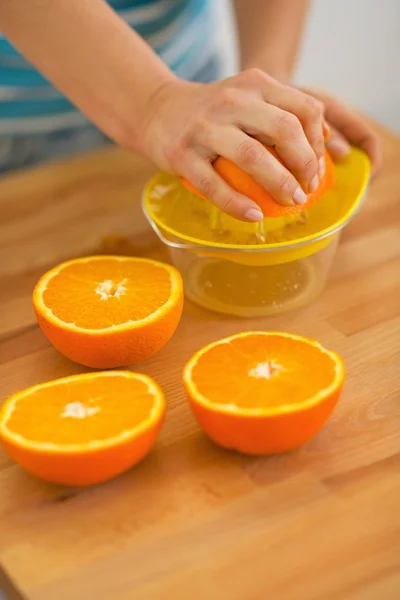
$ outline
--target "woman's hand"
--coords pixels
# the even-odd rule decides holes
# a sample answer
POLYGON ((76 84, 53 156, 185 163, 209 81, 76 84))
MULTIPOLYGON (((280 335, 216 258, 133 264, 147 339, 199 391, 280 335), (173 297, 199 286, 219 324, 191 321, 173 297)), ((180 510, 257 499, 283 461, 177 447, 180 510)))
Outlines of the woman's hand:
POLYGON ((325 108, 325 117, 331 130, 329 138, 326 145, 333 159, 339 161, 346 157, 350 150, 350 144, 358 147, 367 153, 371 161, 373 170, 372 169, 373 176, 377 173, 381 166, 382 160, 382 153, 380 136, 367 122, 348 106, 344 102, 337 99, 324 92, 307 88, 302 91, 313 96, 323 103, 325 108))
POLYGON ((148 118, 143 125, 143 138, 140 142, 140 150, 163 169, 183 176, 220 209, 239 219, 249 221, 260 221, 264 217, 256 203, 233 190, 214 170, 211 164, 219 155, 231 160, 252 176, 279 202, 286 205, 303 204, 306 200, 306 193, 317 188, 319 176, 324 173, 324 131, 323 104, 308 94, 280 83, 260 70, 252 69, 220 82, 209 84, 196 84, 173 80, 162 86, 150 101, 148 107, 148 118), (287 168, 265 150, 262 144, 273 146, 287 168))

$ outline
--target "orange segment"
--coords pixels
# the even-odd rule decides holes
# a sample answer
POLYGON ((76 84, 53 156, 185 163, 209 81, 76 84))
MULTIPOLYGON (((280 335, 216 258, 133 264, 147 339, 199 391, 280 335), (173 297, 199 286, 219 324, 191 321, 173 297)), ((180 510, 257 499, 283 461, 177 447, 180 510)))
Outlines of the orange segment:
POLYGON ((38 283, 33 294, 33 303, 39 324, 51 343, 62 353, 76 362, 95 368, 106 368, 130 365, 146 359, 159 350, 172 336, 180 319, 183 303, 183 290, 181 278, 177 270, 169 265, 145 259, 126 257, 100 256, 74 260, 62 264, 45 274, 38 283))
POLYGON ((113 477, 131 467, 147 454, 157 437, 165 412, 165 400, 162 392, 155 382, 145 376, 128 372, 114 372, 110 371, 69 377, 38 385, 13 395, 4 405, 0 414, 0 438, 8 454, 30 473, 47 480, 68 485, 88 485, 101 482, 113 477))
POLYGON ((211 403, 223 407, 235 405, 238 411, 266 411, 277 406, 282 410, 282 406, 291 407, 302 403, 322 392, 327 384, 335 380, 336 372, 336 364, 327 353, 322 352, 319 346, 289 337, 278 335, 251 334, 236 338, 226 344, 216 344, 198 358, 191 371, 191 377, 196 383, 196 390, 211 403), (210 368, 211 364, 218 365, 218 378, 210 378, 210 368))
POLYGON ((339 397, 344 377, 344 367, 341 358, 336 354, 325 349, 317 342, 291 334, 268 332, 247 332, 214 343, 201 350, 189 361, 184 371, 184 382, 193 410, 200 424, 212 439, 221 445, 251 454, 266 454, 290 450, 305 442, 320 429, 332 411, 339 397))
POLYGON ((78 327, 96 330, 148 318, 169 301, 172 289, 171 270, 162 265, 136 260, 118 260, 104 257, 100 260, 93 260, 82 262, 73 262, 58 270, 48 283, 43 293, 43 303, 52 309, 54 316, 66 323, 73 323, 78 327), (95 312, 93 310, 93 304, 97 304, 95 312))
MULTIPOLYGON (((316 191, 307 195, 307 202, 303 205, 283 206, 277 203, 271 195, 247 173, 231 161, 223 157, 218 157, 214 163, 213 166, 217 173, 234 189, 240 193, 255 201, 261 209, 265 217, 279 217, 296 214, 302 212, 315 204, 329 191, 332 189, 335 181, 335 166, 329 154, 325 150, 325 172, 316 191)), ((202 195, 187 180, 182 179, 183 184, 192 192, 200 196, 202 195)), ((283 164, 283 163, 273 147, 265 146, 268 151, 283 164)))

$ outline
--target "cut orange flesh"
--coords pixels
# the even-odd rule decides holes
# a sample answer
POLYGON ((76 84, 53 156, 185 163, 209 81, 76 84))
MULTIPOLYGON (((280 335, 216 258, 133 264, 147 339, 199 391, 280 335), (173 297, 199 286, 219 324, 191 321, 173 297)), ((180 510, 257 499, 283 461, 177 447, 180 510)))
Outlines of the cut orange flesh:
POLYGON ((43 479, 60 484, 81 486, 99 483, 117 475, 140 461, 149 452, 157 437, 165 414, 165 401, 163 393, 154 381, 143 375, 120 371, 109 371, 68 377, 35 386, 15 394, 6 401, 0 413, 0 438, 8 454, 27 471, 43 479))
POLYGON ((183 289, 181 277, 177 270, 169 265, 146 259, 127 257, 100 256, 79 259, 66 262, 46 273, 36 285, 33 295, 33 303, 39 324, 51 343, 68 358, 86 366, 97 368, 111 368, 131 365, 149 358, 169 341, 175 331, 180 319, 183 303, 183 289))
POLYGON ((331 413, 339 397, 344 378, 344 366, 342 360, 336 353, 326 350, 317 342, 292 334, 273 332, 246 332, 214 343, 196 353, 184 369, 184 382, 194 413, 202 427, 213 440, 223 446, 252 454, 267 454, 291 450, 312 437, 323 425, 331 413))

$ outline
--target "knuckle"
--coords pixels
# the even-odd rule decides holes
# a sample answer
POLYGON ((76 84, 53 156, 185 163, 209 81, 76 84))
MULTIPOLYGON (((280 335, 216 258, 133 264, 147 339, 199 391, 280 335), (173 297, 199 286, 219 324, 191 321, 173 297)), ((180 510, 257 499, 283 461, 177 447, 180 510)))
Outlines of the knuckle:
POLYGON ((243 166, 253 167, 262 162, 265 157, 266 153, 265 149, 258 143, 250 140, 248 141, 244 141, 240 143, 237 150, 238 160, 243 166))
POLYGON ((322 155, 324 151, 325 146, 325 142, 323 136, 321 135, 322 136, 318 136, 313 142, 313 147, 316 152, 318 155, 322 155))
POLYGON ((313 120, 322 119, 323 113, 323 104, 313 97, 306 94, 304 101, 304 106, 306 117, 313 120))
POLYGON ((221 208, 223 212, 230 213, 236 213, 236 201, 234 196, 228 192, 225 195, 224 193, 222 198, 221 196, 221 208))
POLYGON ((305 159, 303 163, 302 168, 303 171, 307 176, 314 173, 317 169, 317 164, 316 157, 312 157, 314 158, 305 159))
POLYGON ((222 210, 225 212, 228 212, 231 207, 231 206, 233 203, 233 198, 229 196, 223 200, 222 210))
POLYGON ((376 142, 376 136, 373 131, 367 130, 357 139, 357 144, 361 147, 365 147, 363 146, 367 145, 372 142, 376 142))
POLYGON ((232 88, 224 88, 217 94, 214 105, 215 105, 215 108, 225 110, 235 108, 237 107, 239 101, 238 99, 238 95, 236 90, 232 88))
POLYGON ((277 122, 277 133, 278 137, 284 140, 290 139, 289 140, 297 138, 300 134, 302 130, 301 124, 299 120, 296 116, 291 113, 286 112, 282 116, 278 117, 277 122))
POLYGON ((200 118, 196 123, 193 129, 194 129, 194 133, 195 137, 199 136, 203 137, 207 136, 212 128, 212 124, 208 119, 204 118, 200 118))
POLYGON ((255 67, 248 69, 242 73, 242 77, 245 82, 251 85, 260 85, 265 84, 265 82, 269 80, 269 76, 261 69, 255 67))
POLYGON ((284 193, 290 193, 294 190, 293 179, 290 173, 286 172, 287 173, 282 174, 280 178, 279 179, 279 190, 284 193))
POLYGON ((210 176, 205 176, 199 179, 198 189, 207 197, 215 197, 218 193, 219 189, 218 182, 210 176))
POLYGON ((173 165, 182 162, 182 161, 187 150, 187 144, 185 138, 179 137, 167 148, 166 153, 167 160, 173 165))

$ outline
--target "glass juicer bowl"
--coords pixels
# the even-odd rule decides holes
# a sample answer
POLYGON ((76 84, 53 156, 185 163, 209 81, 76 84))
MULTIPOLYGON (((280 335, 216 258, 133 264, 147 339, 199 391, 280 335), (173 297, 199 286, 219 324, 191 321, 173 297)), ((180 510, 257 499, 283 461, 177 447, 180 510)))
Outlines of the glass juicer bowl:
POLYGON ((335 253, 341 232, 360 208, 366 193, 370 174, 370 164, 366 155, 358 149, 352 149, 345 161, 337 164, 335 186, 315 205, 301 214, 282 217, 266 218, 260 223, 244 223, 227 216, 208 202, 187 190, 177 177, 160 172, 148 182, 143 195, 142 203, 145 216, 161 241, 167 246, 173 262, 182 275, 186 295, 190 300, 207 309, 221 313, 245 317, 257 317, 282 313, 297 308, 311 301, 324 288, 335 253))

